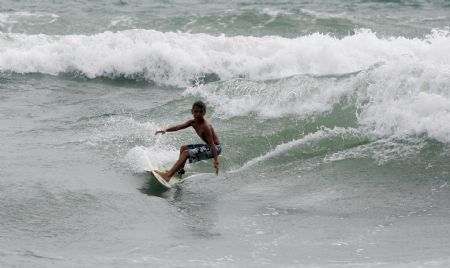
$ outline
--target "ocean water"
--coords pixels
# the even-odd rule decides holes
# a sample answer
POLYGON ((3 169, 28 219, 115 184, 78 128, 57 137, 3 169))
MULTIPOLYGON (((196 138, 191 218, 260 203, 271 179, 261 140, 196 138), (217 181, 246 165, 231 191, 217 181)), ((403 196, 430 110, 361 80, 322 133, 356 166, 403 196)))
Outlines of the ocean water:
POLYGON ((0 267, 450 267, 450 2, 445 0, 352 1, 208 1, 165 0, 31 1, 1 0, 0 9, 0 267), (223 146, 219 176, 215 176, 211 160, 187 166, 188 180, 166 192, 153 190, 143 169, 170 166, 177 158, 180 145, 200 142, 191 129, 159 136, 153 135, 156 130, 189 120, 192 102, 203 99, 207 105, 207 119, 213 124, 223 146))

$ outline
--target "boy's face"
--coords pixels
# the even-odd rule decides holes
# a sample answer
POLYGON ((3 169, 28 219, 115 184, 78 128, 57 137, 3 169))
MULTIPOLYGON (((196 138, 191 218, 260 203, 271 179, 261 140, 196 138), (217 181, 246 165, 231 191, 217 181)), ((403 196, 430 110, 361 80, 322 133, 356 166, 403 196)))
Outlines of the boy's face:
POLYGON ((194 119, 199 120, 203 119, 203 118, 205 114, 205 110, 199 107, 194 107, 191 111, 194 118, 194 119))

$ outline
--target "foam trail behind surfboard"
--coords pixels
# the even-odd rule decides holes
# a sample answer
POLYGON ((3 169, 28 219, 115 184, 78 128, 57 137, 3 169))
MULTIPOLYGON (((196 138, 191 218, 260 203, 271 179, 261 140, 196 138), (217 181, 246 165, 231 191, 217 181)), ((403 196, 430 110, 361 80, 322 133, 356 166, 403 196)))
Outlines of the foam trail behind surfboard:
POLYGON ((300 139, 294 140, 287 143, 280 144, 270 151, 265 154, 250 160, 241 167, 237 169, 230 171, 230 173, 238 172, 246 169, 260 162, 270 158, 281 154, 298 146, 302 145, 318 140, 329 137, 347 135, 358 136, 362 134, 359 131, 353 128, 348 128, 336 127, 332 129, 325 128, 313 133, 309 134, 304 137, 300 139))

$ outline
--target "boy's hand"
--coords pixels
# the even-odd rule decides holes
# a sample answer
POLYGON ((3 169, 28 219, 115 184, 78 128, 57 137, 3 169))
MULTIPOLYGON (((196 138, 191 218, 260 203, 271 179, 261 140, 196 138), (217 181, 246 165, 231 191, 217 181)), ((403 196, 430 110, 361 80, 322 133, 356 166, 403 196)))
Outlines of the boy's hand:
POLYGON ((219 167, 219 161, 218 160, 214 160, 214 165, 216 176, 218 175, 219 167))
POLYGON ((165 134, 166 132, 166 130, 159 130, 155 132, 155 135, 160 134, 165 134))

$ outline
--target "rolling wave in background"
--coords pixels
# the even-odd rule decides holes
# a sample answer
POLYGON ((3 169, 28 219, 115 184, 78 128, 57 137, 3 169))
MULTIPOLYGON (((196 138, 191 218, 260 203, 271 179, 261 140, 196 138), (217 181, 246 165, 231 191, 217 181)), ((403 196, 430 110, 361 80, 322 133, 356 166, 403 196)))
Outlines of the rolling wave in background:
POLYGON ((198 34, 162 32, 151 30, 129 30, 118 32, 107 32, 91 35, 34 35, 7 33, 0 33, 0 72, 56 74, 73 73, 90 78, 102 77, 136 79, 143 79, 164 85, 169 85, 182 87, 190 85, 200 79, 227 80, 237 78, 244 78, 254 80, 275 79, 302 74, 322 75, 327 74, 343 74, 365 70, 378 63, 394 64, 398 63, 403 70, 402 60, 409 60, 424 69, 435 68, 443 72, 447 71, 449 59, 448 46, 450 42, 449 32, 445 30, 435 30, 426 37, 409 39, 401 37, 381 38, 369 30, 360 30, 353 35, 341 38, 318 33, 291 39, 275 36, 256 37, 246 36, 237 36, 233 37, 198 34))

